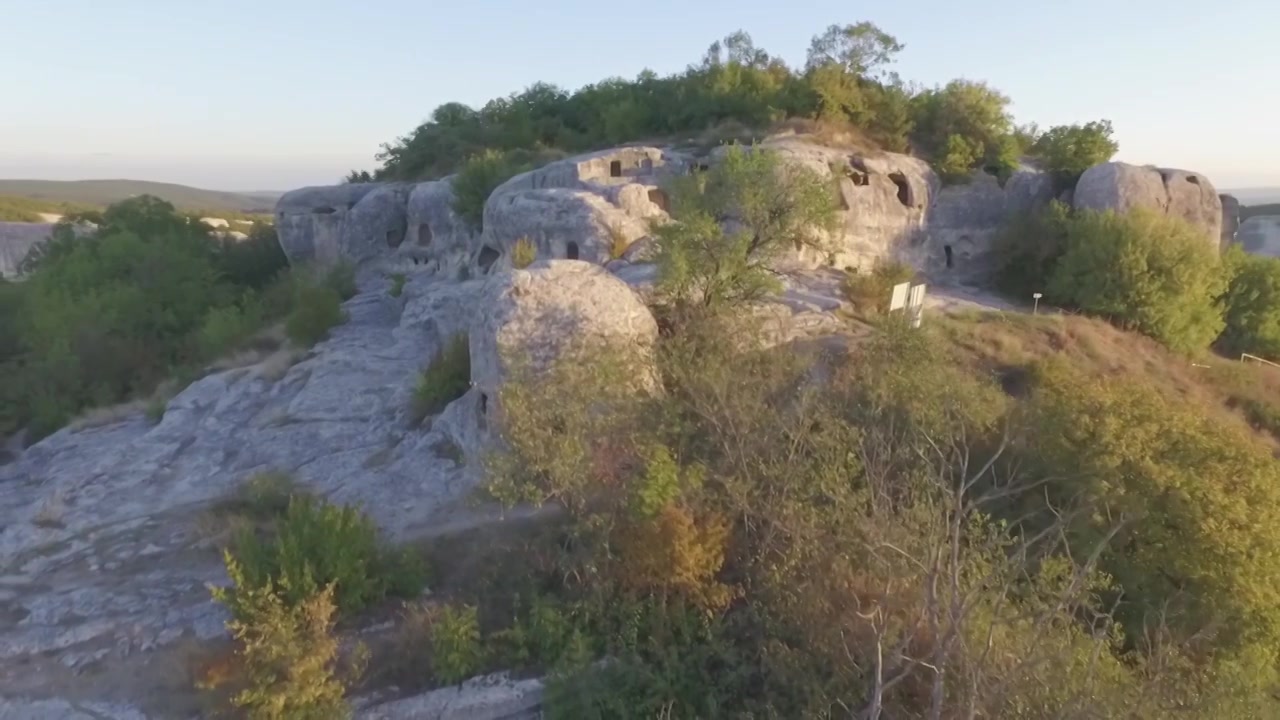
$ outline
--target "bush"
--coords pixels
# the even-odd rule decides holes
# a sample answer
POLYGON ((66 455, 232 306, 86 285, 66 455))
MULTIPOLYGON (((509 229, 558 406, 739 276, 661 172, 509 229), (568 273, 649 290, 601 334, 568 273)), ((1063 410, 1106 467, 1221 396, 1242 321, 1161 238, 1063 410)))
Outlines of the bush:
POLYGON ((523 269, 529 267, 536 260, 537 250, 536 245, 527 237, 521 237, 516 242, 512 251, 512 264, 515 269, 523 269))
POLYGON ((1055 363, 1038 369, 1026 437, 1017 458, 1045 478, 1050 507, 1065 508, 1083 500, 1085 507, 1105 508, 1105 512, 1073 514, 1068 530, 1077 547, 1098 548, 1101 568, 1115 579, 1120 618, 1132 639, 1143 637, 1154 623, 1163 622, 1175 642, 1192 642, 1197 655, 1238 658, 1250 662, 1264 658, 1254 679, 1264 685, 1276 678, 1276 659, 1269 649, 1256 656, 1251 649, 1274 648, 1280 637, 1280 598, 1274 591, 1280 578, 1280 470, 1268 450, 1240 432, 1167 399, 1154 390, 1128 383, 1085 377, 1055 363))
POLYGON ((218 241, 216 264, 223 278, 238 286, 258 290, 265 288, 288 268, 288 262, 273 226, 257 222, 250 231, 248 239, 240 241, 229 239, 218 241))
POLYGON ((333 632, 335 610, 332 587, 327 587, 291 603, 286 602, 273 584, 258 585, 248 580, 237 562, 228 555, 227 568, 235 589, 213 589, 214 598, 235 609, 235 615, 227 625, 239 646, 237 652, 246 686, 232 698, 232 704, 253 720, 330 720, 350 717, 351 711, 344 698, 344 687, 338 676, 338 642, 333 632))
POLYGON ((409 555, 386 548, 379 542, 373 522, 354 508, 334 505, 304 495, 293 494, 271 537, 261 538, 251 530, 241 531, 234 544, 234 560, 240 568, 241 581, 236 583, 236 590, 224 596, 224 601, 237 617, 243 618, 250 609, 240 600, 243 588, 274 588, 287 605, 296 606, 330 585, 337 608, 344 613, 356 612, 390 594, 411 594, 421 588, 422 574, 409 555))
POLYGON ((474 675, 480 670, 483 656, 477 610, 473 605, 456 608, 450 605, 444 605, 437 608, 430 625, 430 638, 433 676, 446 685, 456 684, 474 675))
POLYGON ((1031 148, 1031 152, 1043 160, 1044 169, 1053 175, 1060 189, 1073 188, 1082 174, 1091 167, 1109 161, 1119 150, 1118 144, 1112 139, 1113 129, 1109 120, 1102 120, 1080 125, 1054 126, 1039 137, 1031 148))
POLYGON ((954 180, 966 176, 973 168, 984 167, 998 176, 1008 175, 1016 163, 1018 147, 1012 141, 1013 124, 1008 109, 1010 99, 984 83, 965 80, 955 80, 940 88, 924 91, 913 100, 914 137, 920 148, 937 161, 944 175, 954 180))
POLYGON ((869 314, 882 314, 888 311, 893 287, 899 284, 913 280, 916 274, 914 268, 901 262, 892 261, 876 266, 869 274, 861 274, 855 271, 847 271, 842 286, 842 290, 845 296, 853 305, 856 310, 869 314))
POLYGON ((414 392, 412 413, 417 423, 428 416, 438 414, 450 403, 459 398, 470 388, 471 376, 469 341, 464 333, 452 337, 422 373, 414 392))
POLYGON ((1001 263, 996 273, 995 281, 1000 288, 1010 295, 1023 300, 1030 298, 1037 292, 1044 293, 1057 263, 1066 250, 1068 230, 1072 222, 1071 207, 1053 200, 1044 208, 1035 212, 1011 218, 1001 230, 996 241, 996 254, 1001 263))
POLYGON ((486 201, 495 188, 515 175, 530 169, 530 164, 522 162, 515 155, 495 150, 486 150, 471 157, 462 165, 452 183, 454 212, 476 232, 483 230, 483 209, 486 201))
POLYGON ((309 347, 327 338, 331 328, 346 321, 346 315, 341 306, 342 297, 329 284, 317 284, 302 278, 295 283, 293 305, 293 309, 286 319, 285 327, 287 336, 295 343, 304 347, 309 347))
POLYGON ((358 290, 356 282, 354 265, 346 261, 342 261, 327 270, 323 280, 323 284, 334 291, 342 301, 349 299, 357 294, 358 290))
POLYGON ((783 254, 804 247, 822 248, 818 232, 835 222, 834 201, 829 183, 812 171, 802 167, 784 166, 774 153, 757 149, 747 150, 734 145, 711 170, 676 180, 672 186, 672 221, 654 228, 659 274, 658 289, 674 303, 712 309, 733 306, 755 301, 777 288, 769 266, 783 254), (738 226, 728 231, 719 218, 733 218, 738 226))
POLYGON ((196 340, 201 356, 207 358, 215 358, 221 356, 234 349, 262 327, 263 322, 259 308, 255 298, 247 296, 241 305, 230 305, 211 309, 207 314, 197 333, 196 340))
POLYGON ((1045 294, 1050 300, 1108 318, 1125 327, 1147 334, 1177 351, 1189 353, 1207 348, 1223 329, 1222 310, 1217 300, 1226 288, 1225 274, 1215 247, 1206 240, 1201 232, 1181 220, 1139 210, 1126 215, 1079 211, 1067 226, 1066 249, 1051 273, 1045 294))
POLYGON ((398 298, 402 295, 404 287, 407 281, 407 276, 403 273, 396 273, 391 276, 391 285, 389 289, 389 295, 394 298, 398 298))
POLYGON ((1218 342, 1221 348, 1233 354, 1249 353, 1280 361, 1280 259, 1248 255, 1237 245, 1232 245, 1222 259, 1230 282, 1222 301, 1225 308, 1225 327, 1218 342))

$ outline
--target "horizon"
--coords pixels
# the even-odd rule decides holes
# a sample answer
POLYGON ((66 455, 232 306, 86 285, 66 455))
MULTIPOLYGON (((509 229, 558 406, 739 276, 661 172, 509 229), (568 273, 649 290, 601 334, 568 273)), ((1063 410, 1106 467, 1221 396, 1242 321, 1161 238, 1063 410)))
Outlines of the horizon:
POLYGON ((509 0, 492 0, 480 6, 429 8, 394 0, 355 16, 334 0, 278 0, 269 4, 227 0, 213 17, 199 8, 171 7, 159 19, 147 0, 122 0, 109 8, 81 0, 14 7, 7 18, 17 31, 0 56, 18 68, 40 57, 40 76, 19 76, 7 96, 15 110, 0 118, 0 177, 47 180, 133 179, 239 192, 280 192, 306 185, 337 183, 348 170, 374 169, 378 147, 411 131, 439 104, 455 100, 476 107, 542 80, 570 90, 610 77, 633 78, 646 67, 666 76, 696 62, 709 44, 741 27, 759 46, 793 67, 801 65, 810 37, 830 24, 870 20, 906 45, 892 69, 908 81, 931 87, 961 77, 986 81, 1010 97, 1016 122, 1047 126, 1111 119, 1120 145, 1116 160, 1199 171, 1223 191, 1280 188, 1280 150, 1262 119, 1274 116, 1280 103, 1262 91, 1274 83, 1275 58, 1265 29, 1280 10, 1257 0, 1220 3, 1209 13, 1187 0, 1139 0, 1125 5, 1087 0, 1065 7, 1021 8, 980 0, 962 8, 936 0, 860 14, 826 0, 782 17, 763 3, 710 2, 695 7, 659 0, 645 14, 627 17, 626 33, 617 32, 618 10, 578 0, 561 0, 532 16, 509 0), (63 52, 47 54, 47 27, 57 27, 63 52), (310 21, 306 34, 273 30, 295 26, 302 12, 310 21), (521 23, 492 24, 492 17, 522 17, 521 23), (1229 70, 1208 60, 1230 56, 1229 70))

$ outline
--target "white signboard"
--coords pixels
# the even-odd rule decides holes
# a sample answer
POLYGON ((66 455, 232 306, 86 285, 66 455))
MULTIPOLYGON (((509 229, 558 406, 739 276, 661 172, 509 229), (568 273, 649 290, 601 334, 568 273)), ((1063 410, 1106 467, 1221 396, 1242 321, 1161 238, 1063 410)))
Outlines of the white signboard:
POLYGON ((907 306, 908 297, 911 286, 909 282, 905 283, 901 283, 893 287, 889 311, 893 311, 903 309, 907 306))

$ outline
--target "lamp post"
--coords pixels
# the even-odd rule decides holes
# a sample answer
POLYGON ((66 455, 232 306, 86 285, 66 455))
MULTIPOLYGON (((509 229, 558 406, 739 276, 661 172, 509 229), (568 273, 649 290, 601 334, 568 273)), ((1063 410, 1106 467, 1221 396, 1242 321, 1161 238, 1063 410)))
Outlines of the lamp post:
POLYGON ((1033 293, 1034 302, 1033 309, 1033 315, 1038 315, 1038 303, 1042 296, 1042 293, 1038 292, 1033 293))

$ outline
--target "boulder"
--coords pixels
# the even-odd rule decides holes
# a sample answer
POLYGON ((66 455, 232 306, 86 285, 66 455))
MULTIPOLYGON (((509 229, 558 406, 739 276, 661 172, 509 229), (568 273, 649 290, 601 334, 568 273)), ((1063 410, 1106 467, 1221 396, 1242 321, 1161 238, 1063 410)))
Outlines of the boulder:
POLYGON ((408 196, 407 209, 407 229, 405 242, 400 246, 398 255, 403 264, 425 265, 450 277, 466 264, 478 242, 478 233, 453 211, 452 176, 440 180, 421 183, 414 186, 408 196))
POLYGON ((657 326, 652 314, 628 285, 597 265, 581 261, 553 260, 536 263, 528 268, 490 277, 480 295, 469 338, 473 387, 492 396, 500 387, 514 362, 528 364, 527 370, 536 372, 546 368, 565 352, 592 343, 621 344, 631 349, 638 358, 647 355, 657 338, 657 326))
POLYGON ((340 235, 339 252, 342 257, 356 265, 390 254, 402 245, 406 237, 407 225, 406 207, 412 185, 396 183, 377 186, 358 201, 347 216, 340 235))
POLYGON ((355 205, 368 194, 379 188, 380 184, 364 183, 302 188, 286 193, 277 203, 275 210, 276 229, 283 250, 292 265, 315 262, 332 266, 342 259, 341 242, 347 219, 355 205))
POLYGON ((1139 208, 1144 208, 1172 217, 1183 219, 1203 231, 1207 240, 1216 248, 1220 246, 1222 235, 1223 210, 1218 194, 1207 178, 1194 172, 1145 166, 1141 167, 1118 162, 1109 162, 1092 167, 1083 174, 1076 186, 1074 194, 1074 204, 1076 208, 1100 211, 1112 210, 1123 213, 1139 208))

